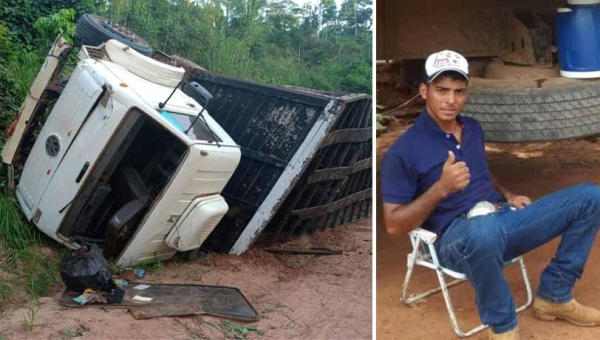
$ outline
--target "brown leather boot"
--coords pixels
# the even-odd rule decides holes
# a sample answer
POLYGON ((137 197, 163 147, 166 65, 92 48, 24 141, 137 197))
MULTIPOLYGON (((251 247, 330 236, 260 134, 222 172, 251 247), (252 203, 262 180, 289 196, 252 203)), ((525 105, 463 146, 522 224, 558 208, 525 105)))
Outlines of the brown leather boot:
POLYGON ((600 325, 600 311, 596 309, 579 304, 574 298, 568 302, 560 304, 547 301, 538 297, 536 297, 533 304, 534 317, 540 320, 548 321, 552 321, 556 319, 562 319, 579 326, 591 327, 600 325))
POLYGON ((519 330, 518 329, 518 325, 517 327, 507 332, 497 334, 493 332, 491 328, 488 329, 488 339, 491 340, 520 340, 519 330))

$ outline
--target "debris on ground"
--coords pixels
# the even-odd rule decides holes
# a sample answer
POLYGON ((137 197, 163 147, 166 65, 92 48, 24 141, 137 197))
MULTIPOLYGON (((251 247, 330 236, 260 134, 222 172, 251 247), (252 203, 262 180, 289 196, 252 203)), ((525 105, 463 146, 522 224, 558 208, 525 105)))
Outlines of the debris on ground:
MULTIPOLYGON (((123 288, 124 296, 120 302, 111 304, 106 301, 98 301, 92 300, 84 304, 76 304, 78 297, 71 298, 79 293, 67 290, 62 297, 60 303, 67 307, 100 307, 110 309, 129 309, 134 318, 143 319, 167 316, 204 315, 212 315, 247 321, 257 321, 259 317, 255 309, 239 289, 233 287, 189 284, 151 284, 141 283, 135 286, 123 288)), ((94 291, 89 291, 96 297, 101 295, 94 291)))
POLYGON ((117 278, 119 279, 113 279, 113 280, 117 286, 118 287, 127 287, 129 285, 128 281, 122 278, 117 278))
POLYGON ((376 128, 377 136, 387 131, 387 125, 394 120, 392 117, 383 115, 378 113, 376 116, 376 128))
POLYGON ((90 301, 95 297, 96 297, 97 292, 91 289, 85 289, 85 290, 82 295, 78 296, 77 297, 72 299, 72 300, 81 305, 84 305, 90 301))
POLYGON ((133 268, 126 268, 119 274, 120 278, 127 281, 128 283, 132 283, 136 281, 136 276, 134 271, 133 268))
POLYGON ((149 286, 151 285, 144 284, 140 284, 138 285, 133 287, 133 289, 138 290, 144 290, 151 287, 149 286))
MULTIPOLYGON (((366 219, 338 228, 320 230, 301 240, 297 238, 280 246, 286 248, 326 247, 344 250, 343 254, 336 256, 300 256, 269 253, 256 246, 242 256, 210 253, 203 258, 190 261, 169 260, 160 265, 146 267, 146 277, 126 287, 128 294, 155 297, 148 292, 157 284, 194 284, 234 286, 241 291, 258 313, 258 320, 251 323, 236 321, 229 317, 213 316, 205 314, 194 316, 191 312, 184 317, 174 316, 143 319, 162 312, 159 308, 147 309, 159 302, 155 299, 148 304, 147 308, 128 310, 115 304, 92 304, 81 307, 70 301, 71 306, 62 305, 64 285, 51 286, 50 297, 39 297, 36 302, 35 328, 31 331, 24 331, 20 325, 29 312, 27 305, 6 309, 0 320, 0 333, 8 339, 60 339, 64 335, 81 333, 84 338, 104 339, 109 338, 127 338, 210 339, 235 338, 236 331, 229 331, 223 322, 248 330, 247 339, 285 339, 292 338, 315 339, 371 339, 372 321, 371 305, 372 297, 372 232, 372 219, 366 219), (131 290, 138 284, 147 284, 153 287, 143 291, 131 290), (252 331, 253 326, 261 332, 252 331)), ((81 295, 73 292, 71 298, 81 295)), ((185 305, 190 311, 194 306, 185 305)))
POLYGON ((100 248, 95 244, 90 246, 85 246, 79 249, 67 251, 61 264, 60 275, 65 285, 70 289, 77 292, 82 293, 87 289, 97 290, 104 292, 111 292, 116 288, 116 284, 113 282, 111 274, 108 269, 109 267, 108 262, 104 257, 100 248))
POLYGON ((141 279, 145 278, 145 269, 141 268, 134 268, 134 272, 136 280, 137 279, 141 279))

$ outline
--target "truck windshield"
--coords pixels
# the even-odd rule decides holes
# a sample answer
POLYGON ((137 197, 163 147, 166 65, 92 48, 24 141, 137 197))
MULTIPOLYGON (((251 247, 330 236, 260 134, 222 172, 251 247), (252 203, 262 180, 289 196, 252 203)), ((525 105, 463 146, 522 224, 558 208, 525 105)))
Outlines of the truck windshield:
POLYGON ((195 120, 195 122, 191 128, 187 133, 188 137, 197 140, 201 140, 223 142, 215 133, 214 137, 210 131, 201 117, 196 120, 196 118, 196 116, 192 116, 183 114, 165 111, 163 110, 161 113, 163 117, 167 119, 170 123, 181 131, 185 132, 195 120))

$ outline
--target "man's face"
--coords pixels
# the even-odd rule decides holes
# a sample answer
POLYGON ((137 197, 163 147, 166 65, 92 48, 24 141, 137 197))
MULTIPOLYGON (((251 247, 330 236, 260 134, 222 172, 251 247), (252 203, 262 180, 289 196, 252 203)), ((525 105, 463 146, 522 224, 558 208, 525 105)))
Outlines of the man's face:
POLYGON ((428 85, 420 84, 420 95, 426 102, 426 106, 429 113, 433 116, 434 120, 441 122, 450 122, 455 120, 457 116, 462 110, 465 104, 467 97, 467 86, 468 84, 466 80, 453 80, 449 77, 441 75, 428 85))

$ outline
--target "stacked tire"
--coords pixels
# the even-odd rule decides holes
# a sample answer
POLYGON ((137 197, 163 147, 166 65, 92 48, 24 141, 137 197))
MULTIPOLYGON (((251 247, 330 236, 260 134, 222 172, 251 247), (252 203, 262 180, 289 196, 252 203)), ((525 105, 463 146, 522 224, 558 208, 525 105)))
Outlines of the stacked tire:
POLYGON ((600 80, 585 80, 561 78, 556 78, 533 80, 496 80, 476 78, 472 78, 470 82, 468 100, 462 113, 478 120, 484 128, 486 141, 495 142, 522 142, 555 140, 582 137, 600 134, 600 80))
POLYGON ((83 14, 77 22, 76 33, 80 38, 82 43, 85 45, 97 46, 111 39, 115 39, 123 43, 144 55, 148 56, 152 55, 153 50, 148 43, 134 32, 113 22, 106 18, 91 14, 83 14))

